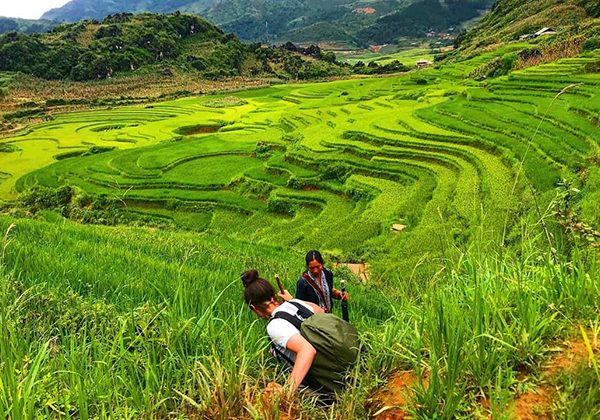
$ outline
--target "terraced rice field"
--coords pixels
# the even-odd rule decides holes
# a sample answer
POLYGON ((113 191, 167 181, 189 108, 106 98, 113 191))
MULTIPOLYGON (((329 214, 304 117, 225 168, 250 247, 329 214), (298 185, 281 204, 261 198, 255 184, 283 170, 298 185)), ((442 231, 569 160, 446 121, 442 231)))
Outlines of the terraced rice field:
POLYGON ((476 234, 490 240, 498 238, 510 224, 514 212, 531 199, 531 189, 542 195, 551 192, 560 178, 572 176, 599 148, 598 125, 600 75, 585 72, 586 63, 598 60, 598 55, 572 59, 515 72, 507 77, 480 83, 462 78, 486 57, 440 69, 432 69, 404 76, 281 86, 236 93, 234 99, 222 96, 195 97, 145 106, 134 106, 59 115, 51 121, 33 126, 19 136, 2 140, 0 144, 10 144, 16 151, 0 154, 0 197, 14 198, 16 193, 34 185, 57 186, 67 183, 97 194, 120 198, 130 211, 168 218, 199 231, 221 231, 236 238, 300 249, 316 247, 358 259, 365 258, 365 250, 409 269, 424 257, 442 252, 448 243, 466 246, 476 234), (403 233, 391 232, 393 223, 408 225, 403 233))
POLYGON ((416 66, 417 61, 425 59, 423 60, 433 61, 434 55, 429 48, 413 48, 389 54, 368 53, 357 55, 350 55, 346 56, 342 55, 338 59, 349 64, 353 65, 360 61, 365 63, 376 62, 380 65, 384 65, 396 60, 408 66, 416 66))

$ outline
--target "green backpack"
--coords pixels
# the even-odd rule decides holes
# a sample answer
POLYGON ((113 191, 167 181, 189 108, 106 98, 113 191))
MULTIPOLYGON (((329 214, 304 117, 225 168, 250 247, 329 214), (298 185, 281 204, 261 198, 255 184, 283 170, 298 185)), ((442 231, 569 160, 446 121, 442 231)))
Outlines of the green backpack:
MULTIPOLYGON (((316 355, 305 381, 310 387, 318 391, 337 392, 344 388, 346 376, 350 368, 357 362, 360 350, 360 342, 356 328, 340 318, 330 313, 314 314, 301 304, 294 302, 288 302, 297 308, 298 312, 296 316, 283 312, 276 313, 273 319, 284 319, 300 330, 301 334, 316 350, 316 355)), ((293 365, 292 361, 274 346, 272 346, 278 357, 293 365)))

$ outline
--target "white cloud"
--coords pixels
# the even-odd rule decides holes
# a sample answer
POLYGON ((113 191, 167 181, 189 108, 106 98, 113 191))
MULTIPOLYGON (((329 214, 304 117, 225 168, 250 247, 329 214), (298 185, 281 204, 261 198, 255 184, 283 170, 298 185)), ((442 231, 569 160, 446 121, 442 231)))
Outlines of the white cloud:
POLYGON ((30 19, 37 19, 45 12, 53 8, 60 7, 71 0, 0 0, 0 16, 15 17, 30 19))

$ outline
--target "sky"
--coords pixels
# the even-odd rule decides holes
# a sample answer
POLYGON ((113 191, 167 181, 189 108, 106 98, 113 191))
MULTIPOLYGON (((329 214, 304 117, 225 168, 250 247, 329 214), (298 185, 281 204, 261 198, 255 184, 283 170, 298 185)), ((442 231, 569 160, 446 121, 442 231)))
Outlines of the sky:
POLYGON ((28 19, 38 19, 45 12, 53 8, 59 7, 69 2, 71 0, 0 0, 0 16, 11 17, 16 17, 28 19))

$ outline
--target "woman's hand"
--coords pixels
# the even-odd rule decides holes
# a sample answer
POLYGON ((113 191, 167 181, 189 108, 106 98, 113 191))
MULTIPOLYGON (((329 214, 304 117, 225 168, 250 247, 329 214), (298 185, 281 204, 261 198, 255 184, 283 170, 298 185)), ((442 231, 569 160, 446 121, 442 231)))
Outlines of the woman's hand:
POLYGON ((287 290, 283 290, 283 291, 277 294, 277 296, 281 298, 282 300, 286 302, 292 300, 293 298, 293 297, 287 290))
POLYGON ((349 298, 349 296, 348 292, 342 292, 339 290, 334 288, 333 290, 332 288, 332 297, 338 300, 341 300, 347 302, 349 298))

